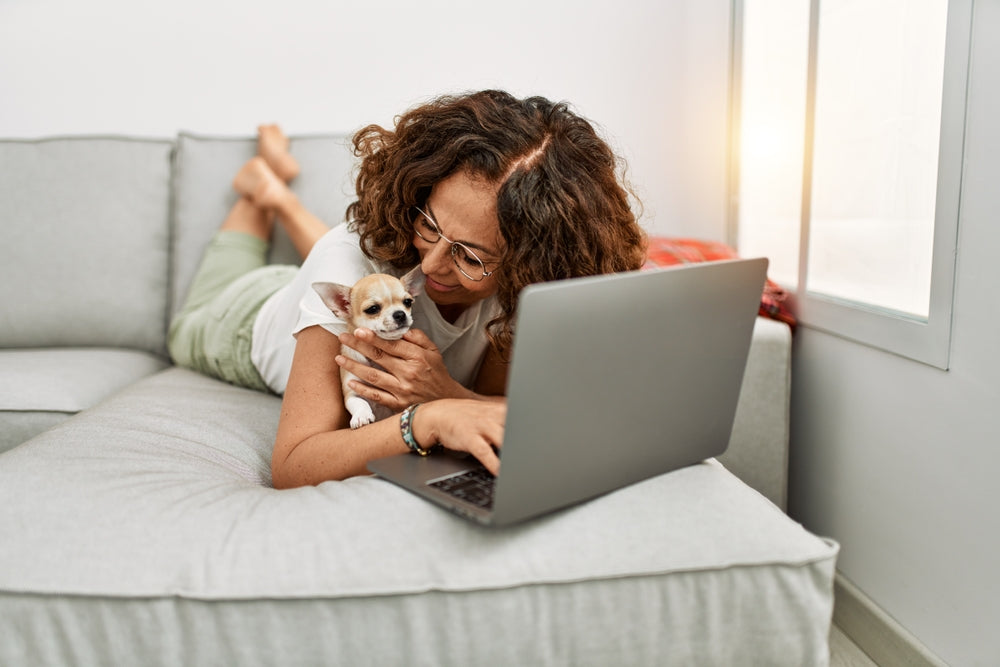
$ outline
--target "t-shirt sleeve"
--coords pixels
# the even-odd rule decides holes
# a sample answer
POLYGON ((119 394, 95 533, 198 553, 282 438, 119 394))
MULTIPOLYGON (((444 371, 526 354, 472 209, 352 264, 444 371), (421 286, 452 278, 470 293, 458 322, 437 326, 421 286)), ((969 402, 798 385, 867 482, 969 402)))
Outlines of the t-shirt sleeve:
POLYGON ((316 245, 303 263, 300 272, 301 285, 298 318, 292 332, 294 336, 305 328, 318 325, 336 334, 347 331, 347 324, 327 307, 312 286, 313 282, 329 282, 347 285, 352 285, 364 276, 381 271, 360 249, 358 235, 343 225, 326 234, 316 245))

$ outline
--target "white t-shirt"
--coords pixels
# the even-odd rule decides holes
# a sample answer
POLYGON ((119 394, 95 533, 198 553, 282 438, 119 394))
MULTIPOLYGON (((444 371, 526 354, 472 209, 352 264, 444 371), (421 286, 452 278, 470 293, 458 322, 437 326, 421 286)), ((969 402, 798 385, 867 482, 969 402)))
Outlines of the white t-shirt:
MULTIPOLYGON (((305 328, 318 325, 335 334, 347 332, 347 324, 328 309, 310 285, 320 281, 351 285, 370 273, 386 273, 400 277, 403 272, 389 265, 370 260, 360 249, 360 236, 345 223, 332 229, 317 242, 291 283, 279 290, 264 303, 254 323, 251 351, 251 360, 270 389, 279 394, 284 394, 291 367, 296 335, 305 328)), ((443 319, 434 303, 425 296, 417 296, 413 306, 414 327, 424 332, 437 346, 452 377, 466 387, 471 387, 488 344, 485 329, 487 323, 498 315, 500 310, 495 297, 490 297, 470 307, 452 324, 443 319)))

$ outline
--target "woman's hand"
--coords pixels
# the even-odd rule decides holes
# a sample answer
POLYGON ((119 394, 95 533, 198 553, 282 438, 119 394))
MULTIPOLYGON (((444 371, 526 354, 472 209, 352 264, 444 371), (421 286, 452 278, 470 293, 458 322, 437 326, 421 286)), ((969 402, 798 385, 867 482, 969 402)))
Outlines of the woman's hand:
POLYGON ((360 378, 361 382, 353 381, 350 386, 364 398, 383 405, 397 412, 410 405, 442 398, 470 398, 476 395, 451 377, 436 346, 422 331, 411 329, 402 339, 393 341, 380 339, 370 329, 358 329, 353 333, 340 334, 341 344, 354 349, 383 368, 383 371, 339 354, 336 358, 336 364, 360 378))
POLYGON ((413 434, 420 446, 427 447, 440 443, 445 448, 470 453, 494 475, 498 475, 500 468, 499 450, 503 442, 507 406, 506 401, 488 402, 458 399, 436 401, 420 406, 414 414, 413 434))

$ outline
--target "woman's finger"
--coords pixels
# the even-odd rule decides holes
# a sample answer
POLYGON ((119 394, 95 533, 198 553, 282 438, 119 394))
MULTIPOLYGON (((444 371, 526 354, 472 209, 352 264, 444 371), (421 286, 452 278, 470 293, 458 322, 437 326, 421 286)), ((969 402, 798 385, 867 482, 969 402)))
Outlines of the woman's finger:
POLYGON ((337 355, 334 360, 341 368, 356 376, 364 383, 374 386, 392 390, 399 383, 392 374, 370 365, 366 363, 357 361, 344 355, 337 355))
POLYGON ((401 400, 390 392, 382 390, 359 381, 353 380, 348 385, 360 396, 370 402, 380 404, 394 411, 402 410, 410 404, 401 400))
POLYGON ((420 352, 409 342, 404 339, 394 340, 386 340, 379 338, 371 329, 356 329, 353 333, 344 333, 340 335, 341 343, 355 350, 372 361, 383 365, 387 362, 392 363, 393 358, 410 359, 420 352))
POLYGON ((403 340, 410 342, 430 352, 439 353, 439 350, 435 343, 422 330, 416 329, 411 329, 403 336, 403 340))
POLYGON ((484 443, 481 447, 470 448, 470 452, 493 476, 499 475, 501 462, 493 448, 484 443))

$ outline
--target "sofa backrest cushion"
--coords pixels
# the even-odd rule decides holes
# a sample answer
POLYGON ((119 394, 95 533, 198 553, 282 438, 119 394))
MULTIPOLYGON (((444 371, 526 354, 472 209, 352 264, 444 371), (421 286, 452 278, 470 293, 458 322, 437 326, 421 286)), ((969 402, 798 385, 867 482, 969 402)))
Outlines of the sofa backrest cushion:
MULTIPOLYGON (((256 139, 211 137, 183 133, 178 137, 174 165, 174 220, 171 313, 177 312, 182 304, 205 247, 239 197, 230 184, 239 168, 256 153, 256 139)), ((301 171, 291 184, 292 189, 311 212, 332 227, 343 222, 346 208, 353 198, 352 168, 354 164, 349 135, 292 136, 290 150, 301 166, 301 171)), ((276 228, 270 259, 272 263, 300 264, 301 260, 279 224, 276 228)))
POLYGON ((0 140, 0 225, 4 236, 0 248, 0 347, 112 346, 164 352, 167 305, 171 141, 102 137, 76 137, 35 140, 0 140))

